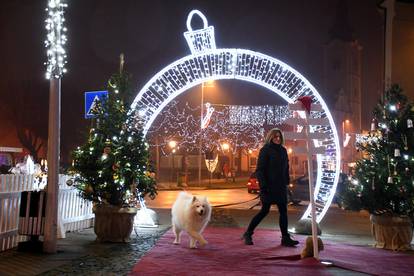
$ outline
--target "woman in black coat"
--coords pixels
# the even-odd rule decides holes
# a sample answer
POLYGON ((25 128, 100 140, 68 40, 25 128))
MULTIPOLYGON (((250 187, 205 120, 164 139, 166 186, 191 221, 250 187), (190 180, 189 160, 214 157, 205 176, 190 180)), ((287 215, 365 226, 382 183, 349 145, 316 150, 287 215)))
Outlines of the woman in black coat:
POLYGON ((256 173, 260 188, 260 198, 262 207, 259 213, 254 216, 243 236, 244 241, 246 245, 253 245, 252 237, 254 230, 257 226, 268 213, 272 204, 276 204, 278 206, 279 214, 279 224, 282 235, 282 239, 281 244, 284 246, 296 246, 299 242, 291 239, 287 229, 288 228, 287 205, 287 185, 289 185, 289 163, 286 149, 283 145, 284 141, 283 135, 280 129, 274 128, 268 132, 265 141, 265 145, 261 148, 258 159, 256 173))

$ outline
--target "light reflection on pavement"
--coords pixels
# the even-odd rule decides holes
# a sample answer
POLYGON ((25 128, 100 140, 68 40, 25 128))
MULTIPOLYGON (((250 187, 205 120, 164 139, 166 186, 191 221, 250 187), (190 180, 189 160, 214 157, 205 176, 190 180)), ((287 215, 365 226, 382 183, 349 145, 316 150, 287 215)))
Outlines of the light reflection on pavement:
MULTIPOLYGON (((200 190, 192 190, 188 192, 194 195, 200 195, 207 196, 209 201, 213 206, 230 204, 234 203, 243 202, 247 202, 245 203, 227 206, 222 207, 226 208, 247 209, 254 205, 258 202, 258 199, 254 200, 257 196, 257 194, 249 194, 245 188, 241 188, 237 189, 222 189, 200 190)), ((147 207, 152 208, 171 208, 180 190, 165 190, 163 191, 158 191, 157 197, 153 200, 146 198, 147 207)))

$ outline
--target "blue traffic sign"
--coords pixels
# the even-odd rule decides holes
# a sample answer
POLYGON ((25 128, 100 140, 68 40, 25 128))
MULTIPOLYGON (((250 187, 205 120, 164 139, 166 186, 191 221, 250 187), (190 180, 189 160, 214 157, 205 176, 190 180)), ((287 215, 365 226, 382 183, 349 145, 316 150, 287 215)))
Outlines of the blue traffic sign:
POLYGON ((85 92, 85 118, 88 119, 95 117, 95 116, 92 112, 97 102, 108 97, 108 91, 91 91, 89 92, 85 92))

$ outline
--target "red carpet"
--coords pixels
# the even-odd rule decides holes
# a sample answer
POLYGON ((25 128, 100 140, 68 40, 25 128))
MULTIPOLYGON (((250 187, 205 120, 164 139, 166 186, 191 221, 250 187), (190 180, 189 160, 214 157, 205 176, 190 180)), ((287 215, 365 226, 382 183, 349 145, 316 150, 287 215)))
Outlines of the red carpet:
MULTIPOLYGON (((254 246, 245 246, 240 238, 244 229, 236 228, 219 228, 209 227, 204 231, 204 236, 209 244, 203 248, 189 249, 188 235, 183 234, 181 246, 172 244, 174 238, 171 230, 164 234, 151 251, 140 260, 134 267, 130 275, 213 275, 217 276, 242 275, 330 275, 327 268, 312 258, 300 259, 296 258, 302 249, 304 236, 294 236, 302 243, 296 248, 288 248, 280 246, 280 232, 273 230, 256 230, 254 237, 254 246)), ((373 275, 413 275, 414 267, 414 256, 379 249, 346 245, 324 241, 325 250, 320 253, 320 258, 332 261, 336 266, 373 275)))
POLYGON ((325 251, 322 251, 320 255, 321 259, 331 260, 336 266, 350 270, 361 272, 373 275, 393 275, 397 276, 406 275, 414 275, 414 255, 407 253, 400 253, 382 249, 334 243, 324 241, 325 247, 325 251))

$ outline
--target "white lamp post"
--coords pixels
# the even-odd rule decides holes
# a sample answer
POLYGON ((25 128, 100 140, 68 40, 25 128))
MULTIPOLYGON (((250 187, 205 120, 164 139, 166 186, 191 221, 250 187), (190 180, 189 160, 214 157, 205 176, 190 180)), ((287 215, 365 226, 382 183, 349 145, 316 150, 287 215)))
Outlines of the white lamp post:
POLYGON ((60 142, 61 88, 61 76, 65 73, 66 55, 64 48, 66 41, 65 33, 66 29, 63 25, 64 21, 64 10, 67 6, 63 0, 49 0, 46 10, 48 14, 46 21, 47 38, 45 42, 45 46, 47 50, 48 61, 46 63, 47 67, 46 78, 50 80, 49 108, 48 139, 47 164, 48 164, 48 178, 44 238, 43 251, 46 253, 56 253, 57 226, 58 194, 60 142))

